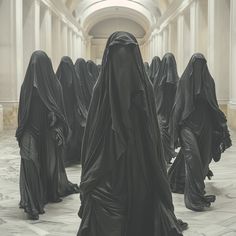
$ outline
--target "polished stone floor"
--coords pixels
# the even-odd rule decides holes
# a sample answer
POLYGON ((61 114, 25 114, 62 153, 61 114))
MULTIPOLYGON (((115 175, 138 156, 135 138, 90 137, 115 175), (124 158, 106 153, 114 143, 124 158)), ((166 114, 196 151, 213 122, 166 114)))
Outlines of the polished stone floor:
MULTIPOLYGON (((13 131, 6 131, 0 134, 0 236, 42 236, 46 235, 55 236, 75 236, 80 222, 77 213, 80 203, 78 194, 67 197, 60 203, 46 205, 46 213, 40 217, 40 220, 34 222, 27 219, 23 211, 18 208, 19 196, 18 181, 19 183, 19 166, 20 162, 19 151, 17 144, 15 140, 13 131)), ((217 200, 213 206, 207 211, 203 212, 193 212, 185 208, 183 202, 183 195, 173 194, 176 212, 176 215, 189 223, 189 229, 183 234, 186 236, 236 236, 236 143, 236 133, 232 133, 233 146, 223 154, 221 162, 212 164, 211 167, 215 175, 212 180, 206 182, 207 193, 217 195, 217 200)), ((80 176, 80 166, 76 166, 67 169, 68 176, 72 182, 79 182, 80 176)))

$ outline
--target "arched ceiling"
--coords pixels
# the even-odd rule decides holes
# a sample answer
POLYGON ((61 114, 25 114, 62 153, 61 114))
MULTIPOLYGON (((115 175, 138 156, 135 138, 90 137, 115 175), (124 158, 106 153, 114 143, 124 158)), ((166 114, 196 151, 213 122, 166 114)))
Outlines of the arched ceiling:
POLYGON ((125 19, 135 22, 144 30, 146 34, 151 31, 156 24, 161 15, 165 12, 168 6, 174 0, 96 0, 61 0, 71 12, 76 19, 87 34, 94 32, 90 30, 93 29, 95 25, 99 25, 101 21, 102 22, 107 22, 107 20, 116 18, 125 19))
POLYGON ((101 21, 94 25, 88 33, 94 37, 95 38, 107 38, 115 31, 127 31, 133 34, 136 38, 141 39, 144 37, 146 32, 145 31, 141 26, 134 21, 133 20, 119 17, 120 18, 111 18, 101 21))

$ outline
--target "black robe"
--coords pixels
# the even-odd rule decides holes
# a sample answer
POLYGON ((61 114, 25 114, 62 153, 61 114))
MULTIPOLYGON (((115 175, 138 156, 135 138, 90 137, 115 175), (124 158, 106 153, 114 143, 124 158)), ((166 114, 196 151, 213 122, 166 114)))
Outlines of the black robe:
POLYGON ((81 154, 81 150, 83 131, 85 124, 86 114, 83 115, 85 108, 81 107, 81 102, 79 96, 80 90, 79 92, 79 87, 73 63, 70 57, 64 56, 61 61, 57 70, 56 74, 62 86, 64 102, 66 114, 69 125, 71 132, 70 138, 67 143, 63 157, 66 164, 67 165, 80 162, 81 154))
POLYGON ((78 236, 129 236, 133 235, 138 236, 154 236, 158 235, 165 236, 182 235, 175 216, 162 148, 160 135, 154 102, 153 87, 145 72, 141 55, 138 44, 134 36, 125 32, 116 32, 109 37, 103 57, 101 73, 95 86, 88 116, 82 149, 82 171, 80 187, 81 191, 81 207, 78 215, 82 218, 78 236))
POLYGON ((169 178, 171 186, 173 192, 184 193, 185 197, 185 204, 187 208, 198 211, 202 210, 210 205, 209 200, 205 193, 204 179, 209 174, 209 165, 212 160, 219 161, 222 153, 231 146, 231 141, 227 125, 227 121, 225 115, 219 108, 216 97, 214 81, 208 70, 206 60, 202 54, 194 54, 192 57, 179 82, 176 94, 176 100, 171 118, 170 131, 173 136, 173 141, 175 144, 180 143, 181 149, 174 163, 169 171, 169 178))
POLYGON ((55 202, 59 201, 61 197, 65 196, 74 192, 76 186, 69 182, 67 178, 62 157, 62 151, 63 145, 66 141, 70 133, 67 121, 65 115, 62 92, 60 84, 54 73, 51 62, 47 55, 42 51, 37 51, 32 54, 21 89, 18 116, 18 127, 16 133, 16 137, 19 143, 21 158, 20 183, 20 191, 21 197, 20 206, 30 215, 38 216, 37 215, 44 212, 43 207, 48 202, 55 202))
POLYGON ((79 85, 80 97, 80 99, 83 105, 88 110, 90 103, 92 95, 94 85, 96 81, 90 76, 88 70, 87 65, 85 60, 81 58, 80 58, 76 60, 75 65, 74 65, 78 81, 79 85))
POLYGON ((91 60, 88 60, 87 63, 87 68, 89 75, 92 79, 94 82, 95 83, 97 79, 99 74, 99 70, 97 65, 91 60))
POLYGON ((157 56, 155 56, 152 60, 151 64, 150 65, 149 72, 149 76, 152 83, 154 82, 154 79, 159 70, 161 63, 161 61, 159 57, 157 56))
POLYGON ((169 132, 169 124, 170 114, 174 104, 175 98, 176 89, 179 77, 178 76, 176 62, 173 53, 166 53, 163 58, 159 69, 155 77, 153 82, 155 99, 157 114, 159 122, 164 150, 164 154, 166 162, 170 163, 171 159, 175 157, 175 152, 173 143, 171 143, 171 135, 169 132))
POLYGON ((148 62, 144 62, 144 65, 145 71, 149 78, 150 74, 150 68, 148 62))

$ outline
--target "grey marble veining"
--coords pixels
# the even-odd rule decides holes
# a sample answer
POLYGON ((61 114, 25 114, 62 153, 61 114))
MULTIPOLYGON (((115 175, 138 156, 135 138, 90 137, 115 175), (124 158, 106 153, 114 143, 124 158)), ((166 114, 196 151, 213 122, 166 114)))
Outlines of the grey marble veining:
MULTIPOLYGON (((77 215, 80 204, 79 195, 77 194, 66 197, 61 203, 49 204, 45 207, 45 214, 41 216, 38 221, 29 221, 22 210, 18 208, 19 196, 19 173, 20 159, 18 146, 14 137, 14 131, 5 131, 0 134, 0 236, 75 236, 79 226, 80 220, 77 215)), ((214 173, 214 178, 210 181, 206 180, 206 190, 208 194, 216 194, 217 200, 210 209, 204 212, 193 212, 185 208, 183 200, 183 195, 173 194, 175 209, 177 217, 189 223, 189 229, 184 234, 184 236, 236 236, 236 147, 235 143, 236 139, 236 134, 232 132, 233 146, 222 155, 222 160, 218 163, 212 163, 211 168, 214 173)), ((67 168, 68 177, 72 182, 79 183, 81 170, 81 166, 67 168)))

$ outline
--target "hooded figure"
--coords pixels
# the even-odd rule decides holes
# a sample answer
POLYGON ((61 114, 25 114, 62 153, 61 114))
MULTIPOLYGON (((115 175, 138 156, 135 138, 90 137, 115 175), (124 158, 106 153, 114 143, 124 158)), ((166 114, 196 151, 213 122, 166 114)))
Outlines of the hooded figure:
POLYGON ((125 32, 115 32, 109 38, 103 56, 101 73, 95 86, 87 121, 83 142, 82 153, 81 200, 79 215, 82 219, 78 236, 128 236, 132 235, 139 236, 154 236, 158 235, 165 236, 182 235, 180 222, 175 218, 170 187, 168 181, 164 157, 162 151, 161 140, 154 102, 153 88, 146 74, 138 44, 134 36, 125 32))
POLYGON ((158 73, 161 63, 161 61, 159 57, 157 56, 155 56, 152 60, 149 71, 149 76, 152 83, 154 82, 155 75, 158 73))
POLYGON ((81 102, 79 96, 80 91, 79 90, 79 86, 74 67, 73 63, 70 57, 64 56, 62 58, 58 68, 56 74, 62 86, 64 100, 66 115, 69 125, 71 131, 71 135, 66 147, 64 155, 64 160, 67 165, 69 164, 76 163, 80 162, 80 157, 83 131, 87 114, 82 114, 87 110, 81 106, 81 102))
POLYGON ((165 159, 168 164, 171 160, 175 155, 174 146, 171 142, 171 135, 169 132, 169 124, 170 114, 174 104, 176 89, 179 77, 178 76, 176 62, 173 53, 168 53, 164 55, 161 63, 160 68, 155 76, 153 85, 154 87, 154 92, 156 107, 161 133, 163 145, 165 159))
POLYGON ((180 80, 177 88, 175 105, 174 105, 170 130, 174 138, 173 142, 177 144, 179 139, 181 149, 174 163, 169 171, 169 176, 171 187, 173 192, 184 193, 185 204, 187 208, 197 211, 201 211, 210 206, 211 202, 215 201, 215 195, 205 195, 205 188, 204 179, 209 173, 209 165, 212 160, 219 161, 222 153, 231 146, 231 141, 227 125, 227 121, 225 116, 219 108, 216 97, 214 81, 209 72, 206 60, 202 54, 194 54, 191 59, 180 80))
POLYGON ((60 198, 76 191, 76 186, 69 182, 67 178, 61 153, 63 145, 66 141, 69 134, 69 128, 64 109, 62 92, 60 84, 54 73, 50 58, 42 51, 37 51, 32 54, 27 70, 24 81, 21 88, 18 118, 18 127, 16 133, 16 137, 19 143, 21 159, 20 180, 20 192, 21 196, 20 207, 24 209, 30 219, 38 219, 38 215, 44 213, 44 205, 48 202, 57 202, 62 200, 60 198))
POLYGON ((98 77, 99 73, 99 71, 98 67, 92 60, 88 60, 87 63, 87 69, 90 77, 93 79, 94 83, 95 83, 98 77))
POLYGON ((79 84, 81 94, 79 95, 81 99, 82 104, 84 105, 87 110, 88 110, 90 104, 91 96, 92 98, 93 87, 96 81, 94 80, 92 76, 90 76, 88 70, 87 65, 85 60, 81 58, 80 58, 76 60, 75 65, 75 69, 79 84))

